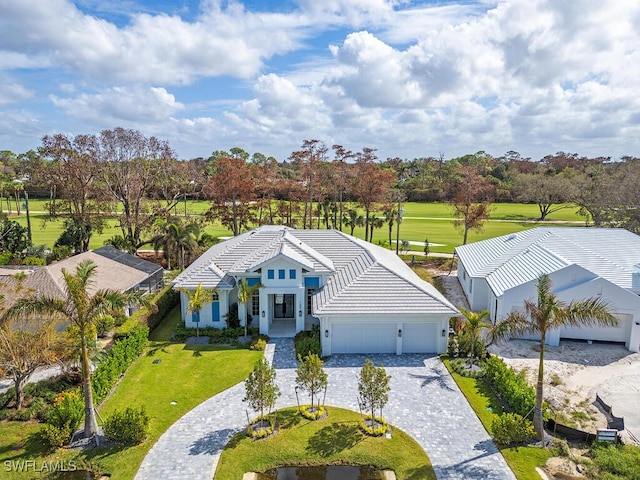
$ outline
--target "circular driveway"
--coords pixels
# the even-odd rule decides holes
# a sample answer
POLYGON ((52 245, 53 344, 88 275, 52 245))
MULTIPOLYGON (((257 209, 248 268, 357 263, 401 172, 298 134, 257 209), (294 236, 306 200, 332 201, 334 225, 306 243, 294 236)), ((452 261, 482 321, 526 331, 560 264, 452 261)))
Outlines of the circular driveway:
MULTIPOLYGON (((391 390, 388 404, 382 413, 387 420, 413 437, 425 450, 431 461, 438 479, 460 479, 515 480, 515 477, 441 361, 437 356, 411 355, 334 355, 324 364, 329 380, 325 405, 357 410, 357 376, 366 357, 377 363, 384 363, 387 374, 391 375, 391 390)), ((241 401, 244 395, 244 385, 242 382, 204 402, 183 416, 164 433, 146 456, 136 476, 136 480, 177 479, 212 479, 221 452, 230 438, 246 426, 246 415, 241 401)), ((295 362, 292 339, 272 339, 264 355, 272 361, 277 370, 277 378, 282 394, 277 404, 277 408, 295 405, 295 362)))

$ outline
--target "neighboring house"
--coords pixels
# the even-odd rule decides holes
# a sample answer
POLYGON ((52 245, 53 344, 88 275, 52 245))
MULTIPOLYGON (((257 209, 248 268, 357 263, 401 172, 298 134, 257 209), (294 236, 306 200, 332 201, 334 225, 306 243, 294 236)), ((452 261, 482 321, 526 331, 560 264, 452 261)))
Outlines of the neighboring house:
MULTIPOLYGON (((422 280, 393 252, 334 230, 300 230, 279 226, 264 226, 213 246, 174 280, 174 288, 192 290, 199 285, 215 291, 215 301, 196 314, 187 314, 188 296, 181 292, 182 317, 187 327, 204 326, 225 327, 224 317, 232 304, 237 302, 237 282, 243 278, 250 286, 261 283, 247 307, 261 333, 273 336, 290 336, 319 323, 323 356, 338 353, 439 353, 446 352, 450 317, 458 314, 456 308, 430 284, 422 280)), ((244 319, 244 305, 239 305, 240 319, 244 319)))
POLYGON ((156 291, 163 286, 164 270, 160 265, 154 263, 120 250, 112 246, 107 245, 92 251, 95 253, 119 263, 135 269, 142 272, 146 275, 143 280, 136 285, 135 289, 150 292, 156 291))
MULTIPOLYGON (((89 251, 73 256, 61 261, 41 267, 0 268, 0 290, 4 295, 2 307, 9 308, 17 298, 26 294, 31 295, 41 294, 47 296, 61 298, 65 298, 65 283, 63 277, 62 269, 74 274, 77 266, 83 261, 90 260, 96 264, 96 270, 88 290, 92 294, 101 289, 110 289, 122 292, 142 290, 147 291, 152 281, 153 275, 139 268, 132 267, 106 257, 96 252, 89 251), (21 272, 25 273, 17 276, 21 272)), ((133 308, 129 308, 128 313, 132 314, 133 308)), ((146 261, 155 269, 155 265, 146 261)), ((146 269, 152 269, 147 264, 146 269)))
POLYGON ((601 297, 610 304, 619 322, 619 327, 566 327, 552 332, 547 338, 548 344, 558 346, 561 338, 624 343, 630 351, 637 352, 640 348, 640 251, 640 237, 624 229, 549 227, 541 227, 457 247, 455 251, 458 257, 458 278, 473 310, 489 310, 491 319, 495 322, 515 310, 524 311, 524 300, 536 300, 536 280, 542 274, 549 274, 553 291, 559 299, 567 302, 592 297, 601 297))

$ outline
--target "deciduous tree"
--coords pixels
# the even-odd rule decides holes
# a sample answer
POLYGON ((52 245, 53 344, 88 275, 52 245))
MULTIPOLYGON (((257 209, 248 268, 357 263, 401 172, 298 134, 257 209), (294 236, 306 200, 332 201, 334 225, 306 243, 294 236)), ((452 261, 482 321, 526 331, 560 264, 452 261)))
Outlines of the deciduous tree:
POLYGON ((378 368, 371 360, 366 359, 358 378, 358 383, 359 401, 363 409, 370 412, 372 421, 375 419, 375 412, 377 408, 380 412, 380 416, 382 416, 382 410, 388 401, 388 396, 391 389, 390 384, 391 376, 386 374, 386 371, 381 363, 378 368))
POLYGON ((457 219, 453 221, 455 227, 462 229, 463 233, 463 246, 467 242, 469 230, 475 230, 480 231, 483 227, 484 222, 489 218, 491 202, 490 197, 492 186, 486 179, 478 175, 477 171, 472 167, 462 167, 459 171, 459 176, 456 180, 453 186, 454 193, 453 199, 450 203, 452 207, 454 216, 457 219))
POLYGON ((262 358, 256 362, 253 370, 249 376, 245 381, 245 395, 243 401, 248 403, 253 410, 260 413, 260 419, 265 418, 265 409, 268 413, 274 407, 277 399, 280 395, 280 390, 275 382, 276 374, 275 368, 267 362, 266 358, 262 358))
POLYGON ((303 358, 299 358, 299 364, 296 371, 296 386, 300 389, 309 393, 311 400, 311 409, 314 410, 314 398, 321 392, 327 389, 328 382, 328 377, 323 368, 324 362, 315 354, 310 354, 303 358))

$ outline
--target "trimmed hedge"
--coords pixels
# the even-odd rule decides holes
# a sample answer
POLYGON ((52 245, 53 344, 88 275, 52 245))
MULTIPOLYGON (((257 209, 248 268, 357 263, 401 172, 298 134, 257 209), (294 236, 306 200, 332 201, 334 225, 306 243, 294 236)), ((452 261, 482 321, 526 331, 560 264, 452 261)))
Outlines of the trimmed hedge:
POLYGON ((494 355, 485 361, 485 372, 487 380, 491 383, 501 398, 518 414, 525 417, 531 413, 535 405, 535 389, 529 385, 523 376, 519 375, 500 358, 494 355))
POLYGON ((150 331, 157 327, 170 310, 174 308, 179 303, 180 299, 179 292, 173 290, 171 285, 167 285, 157 293, 151 302, 157 306, 157 311, 151 312, 146 308, 142 308, 129 317, 121 326, 117 328, 114 334, 114 338, 120 338, 128 336, 135 327, 141 325, 146 325, 150 331))
POLYGON ((107 354, 105 358, 97 367, 92 376, 92 385, 95 402, 98 404, 104 400, 120 377, 124 373, 134 360, 138 358, 143 351, 147 343, 149 328, 137 325, 132 328, 127 336, 119 340, 115 344, 107 354))

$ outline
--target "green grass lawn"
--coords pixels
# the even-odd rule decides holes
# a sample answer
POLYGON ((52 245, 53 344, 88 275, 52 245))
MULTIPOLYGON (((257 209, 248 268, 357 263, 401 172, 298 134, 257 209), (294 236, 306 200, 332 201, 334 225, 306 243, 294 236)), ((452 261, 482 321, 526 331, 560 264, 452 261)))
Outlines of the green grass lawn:
MULTIPOLYGON (((462 392, 487 431, 491 434, 491 424, 496 414, 502 413, 502 407, 497 397, 483 380, 463 377, 452 371, 448 360, 445 360, 445 364, 462 392)), ((522 447, 506 448, 502 447, 500 451, 514 473, 518 480, 540 480, 539 474, 535 471, 535 467, 544 465, 548 458, 554 456, 556 452, 552 450, 534 447, 522 447)))
MULTIPOLYGON (((247 377, 262 352, 239 349, 223 349, 210 345, 197 346, 166 342, 172 326, 179 317, 179 309, 175 308, 154 332, 148 350, 129 369, 117 389, 99 411, 103 418, 128 406, 144 406, 151 419, 149 437, 143 444, 128 448, 117 447, 93 449, 79 454, 74 451, 60 450, 54 455, 46 456, 42 446, 37 440, 36 435, 40 425, 20 422, 0 422, 0 468, 4 468, 4 460, 45 460, 62 459, 68 461, 98 463, 114 479, 129 480, 133 479, 145 455, 164 431, 184 414, 208 398, 234 385, 247 377), (161 360, 155 365, 153 360, 161 360), (171 405, 172 400, 178 404, 171 405)), ((33 472, 13 473, 10 479, 25 480, 33 477, 33 472)))
POLYGON ((215 476, 215 480, 239 480, 245 472, 252 471, 262 472, 278 466, 346 464, 359 465, 372 465, 380 469, 394 470, 399 480, 427 480, 436 478, 429 460, 424 451, 413 439, 400 430, 394 428, 392 439, 367 437, 359 431, 359 421, 361 417, 358 413, 333 407, 328 407, 328 417, 314 422, 307 420, 297 413, 297 408, 284 409, 278 412, 280 431, 270 438, 262 440, 252 440, 242 433, 233 438, 221 456, 215 476))

